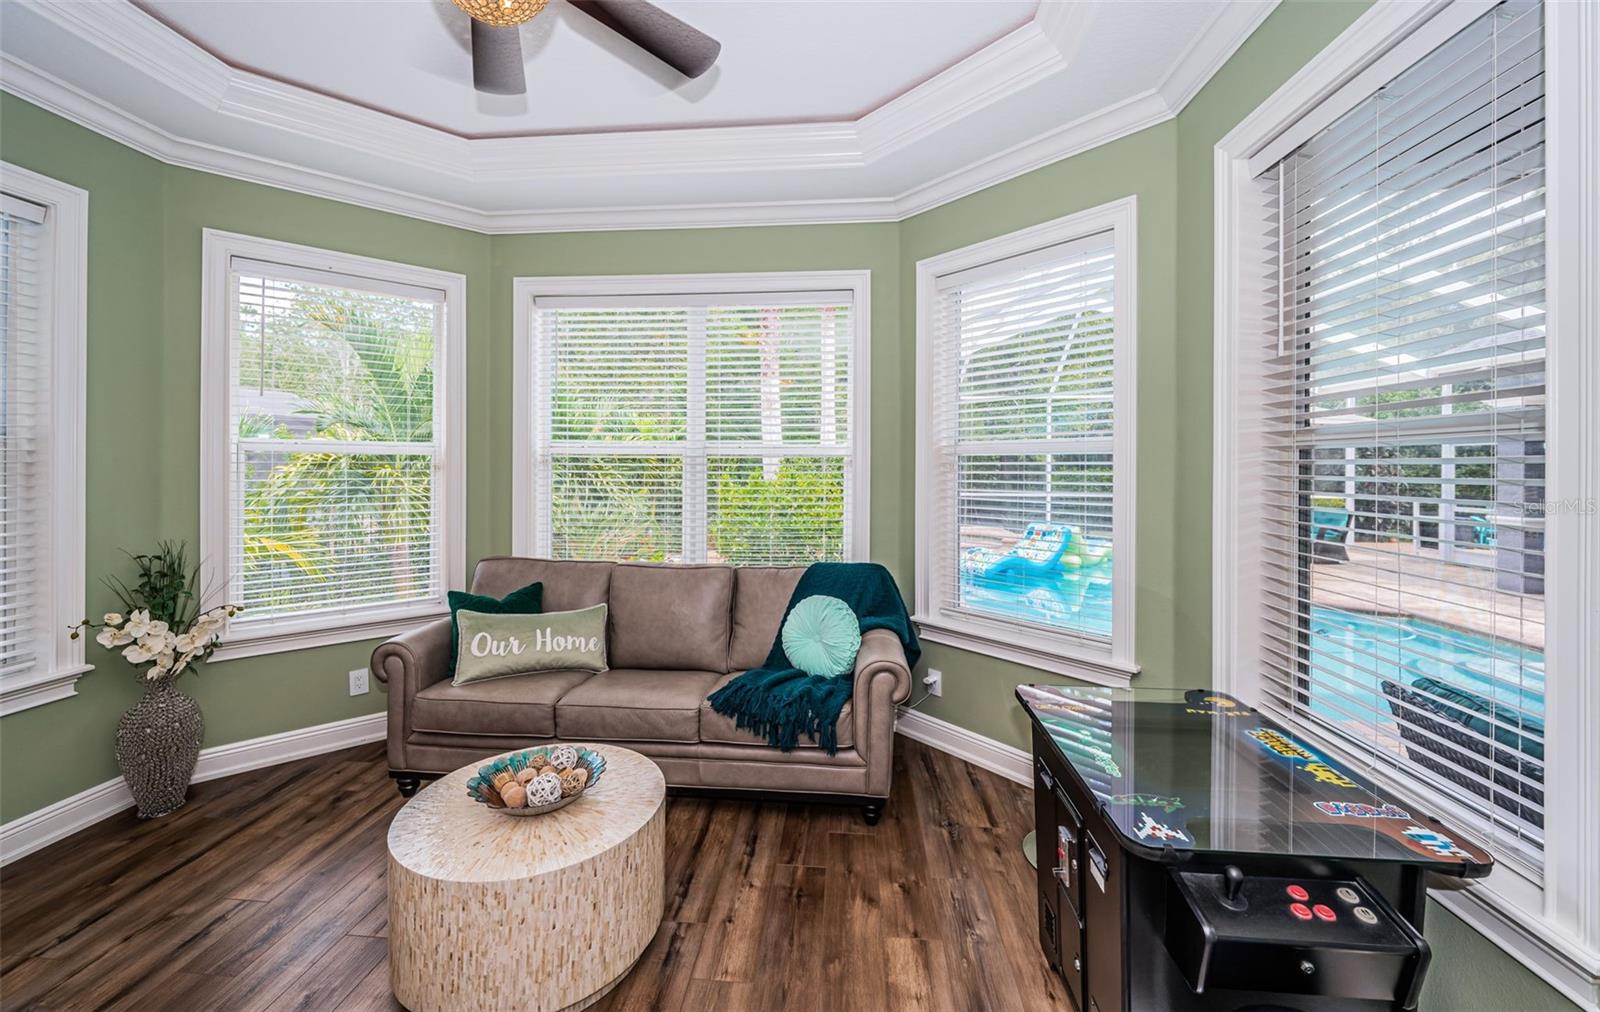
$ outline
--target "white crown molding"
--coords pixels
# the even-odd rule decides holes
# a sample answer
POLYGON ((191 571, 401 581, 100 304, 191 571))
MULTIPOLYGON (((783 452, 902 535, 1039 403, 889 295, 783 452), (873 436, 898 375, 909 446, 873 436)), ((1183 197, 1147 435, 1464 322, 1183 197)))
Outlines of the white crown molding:
MULTIPOLYGON (((381 712, 203 749, 191 782, 198 783, 384 739, 387 731, 387 713, 381 712)), ((125 783, 119 777, 92 787, 0 826, 0 865, 7 864, 134 805, 133 799, 125 783)))
POLYGON ((1082 31, 1098 8, 1097 0, 1069 4, 1042 3, 1036 19, 859 119, 853 126, 865 161, 871 162, 933 135, 953 120, 965 117, 1065 69, 1081 42, 1082 31))
POLYGON ((1155 91, 1149 91, 1054 129, 901 194, 894 201, 900 219, 906 218, 1174 118, 1175 113, 1155 91))
POLYGON ((653 177, 699 180, 707 193, 716 193, 716 176, 763 173, 804 187, 810 172, 859 173, 956 123, 1067 69, 1102 3, 1042 3, 1034 20, 854 122, 845 122, 468 139, 229 66, 129 3, 86 4, 53 0, 13 0, 146 77, 166 83, 207 112, 295 138, 362 154, 386 165, 405 185, 377 185, 344 175, 179 136, 9 54, 0 58, 0 88, 167 163, 481 232, 510 233, 896 221, 1171 118, 1273 8, 1278 0, 1254 0, 1225 7, 1159 86, 900 192, 817 200, 666 202, 505 210, 475 207, 424 192, 542 179, 618 179, 618 191, 639 190, 653 177))
POLYGON ((1279 0, 1233 0, 1219 12, 1177 64, 1173 66, 1156 90, 1175 115, 1183 110, 1211 78, 1233 55, 1276 7, 1279 0))

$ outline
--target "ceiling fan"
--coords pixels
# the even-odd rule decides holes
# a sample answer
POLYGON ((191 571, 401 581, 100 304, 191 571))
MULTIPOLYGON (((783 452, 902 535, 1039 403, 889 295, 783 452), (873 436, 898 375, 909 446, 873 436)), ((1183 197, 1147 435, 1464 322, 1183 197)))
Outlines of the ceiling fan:
MULTIPOLYGON (((646 0, 569 0, 570 5, 607 27, 688 78, 698 78, 712 66, 720 52, 720 43, 646 0)), ((454 4, 471 16, 471 47, 475 90, 493 94, 523 94, 526 87, 518 26, 532 19, 545 8, 549 0, 453 0, 454 4)))

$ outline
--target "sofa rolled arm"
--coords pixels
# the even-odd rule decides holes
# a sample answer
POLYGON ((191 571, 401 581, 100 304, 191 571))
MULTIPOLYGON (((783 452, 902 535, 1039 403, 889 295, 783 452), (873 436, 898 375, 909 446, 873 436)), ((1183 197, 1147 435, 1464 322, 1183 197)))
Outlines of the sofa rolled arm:
POLYGON ((370 670, 377 679, 391 685, 391 690, 402 688, 414 692, 442 678, 447 670, 451 635, 451 624, 449 618, 441 618, 386 641, 378 646, 371 655, 370 670))
POLYGON ((897 704, 909 698, 911 687, 911 671, 898 636, 888 629, 872 629, 863 634, 854 672, 853 719, 856 749, 868 765, 868 793, 881 796, 888 795, 897 704))
POLYGON ((891 701, 897 704, 908 698, 911 690, 911 675, 903 647, 897 635, 889 629, 872 629, 864 633, 856 659, 854 695, 861 699, 869 692, 873 679, 883 672, 893 676, 894 683, 890 696, 891 701))
POLYGON ((420 690, 442 679, 447 672, 451 640, 451 620, 447 617, 427 623, 381 644, 373 652, 369 666, 373 676, 388 685, 387 754, 391 771, 406 771, 414 768, 408 757, 408 740, 411 730, 411 700, 420 690))

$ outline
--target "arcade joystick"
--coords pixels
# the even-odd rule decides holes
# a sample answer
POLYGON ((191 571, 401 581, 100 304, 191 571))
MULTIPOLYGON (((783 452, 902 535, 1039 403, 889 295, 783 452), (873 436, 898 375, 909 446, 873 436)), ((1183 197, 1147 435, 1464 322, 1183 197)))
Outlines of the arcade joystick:
POLYGON ((1241 893, 1245 882, 1245 876, 1241 869, 1233 865, 1229 865, 1223 871, 1223 905, 1234 910, 1242 910, 1247 905, 1241 893))

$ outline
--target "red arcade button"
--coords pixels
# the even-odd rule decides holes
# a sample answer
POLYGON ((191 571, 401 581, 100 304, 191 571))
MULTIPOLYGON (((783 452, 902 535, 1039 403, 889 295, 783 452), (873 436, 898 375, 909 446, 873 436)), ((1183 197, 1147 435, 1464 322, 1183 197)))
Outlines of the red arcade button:
POLYGON ((1330 907, 1324 904, 1317 904, 1313 909, 1314 914, 1320 919, 1324 921, 1331 922, 1335 921, 1337 916, 1334 910, 1330 907))
POLYGON ((1305 888, 1297 884, 1292 884, 1287 887, 1286 891, 1291 898, 1297 901, 1304 901, 1309 899, 1309 893, 1305 888))
POLYGON ((1292 904, 1289 909, 1295 917, 1301 920, 1310 920, 1313 915, 1311 910, 1303 903, 1296 902, 1292 904))

